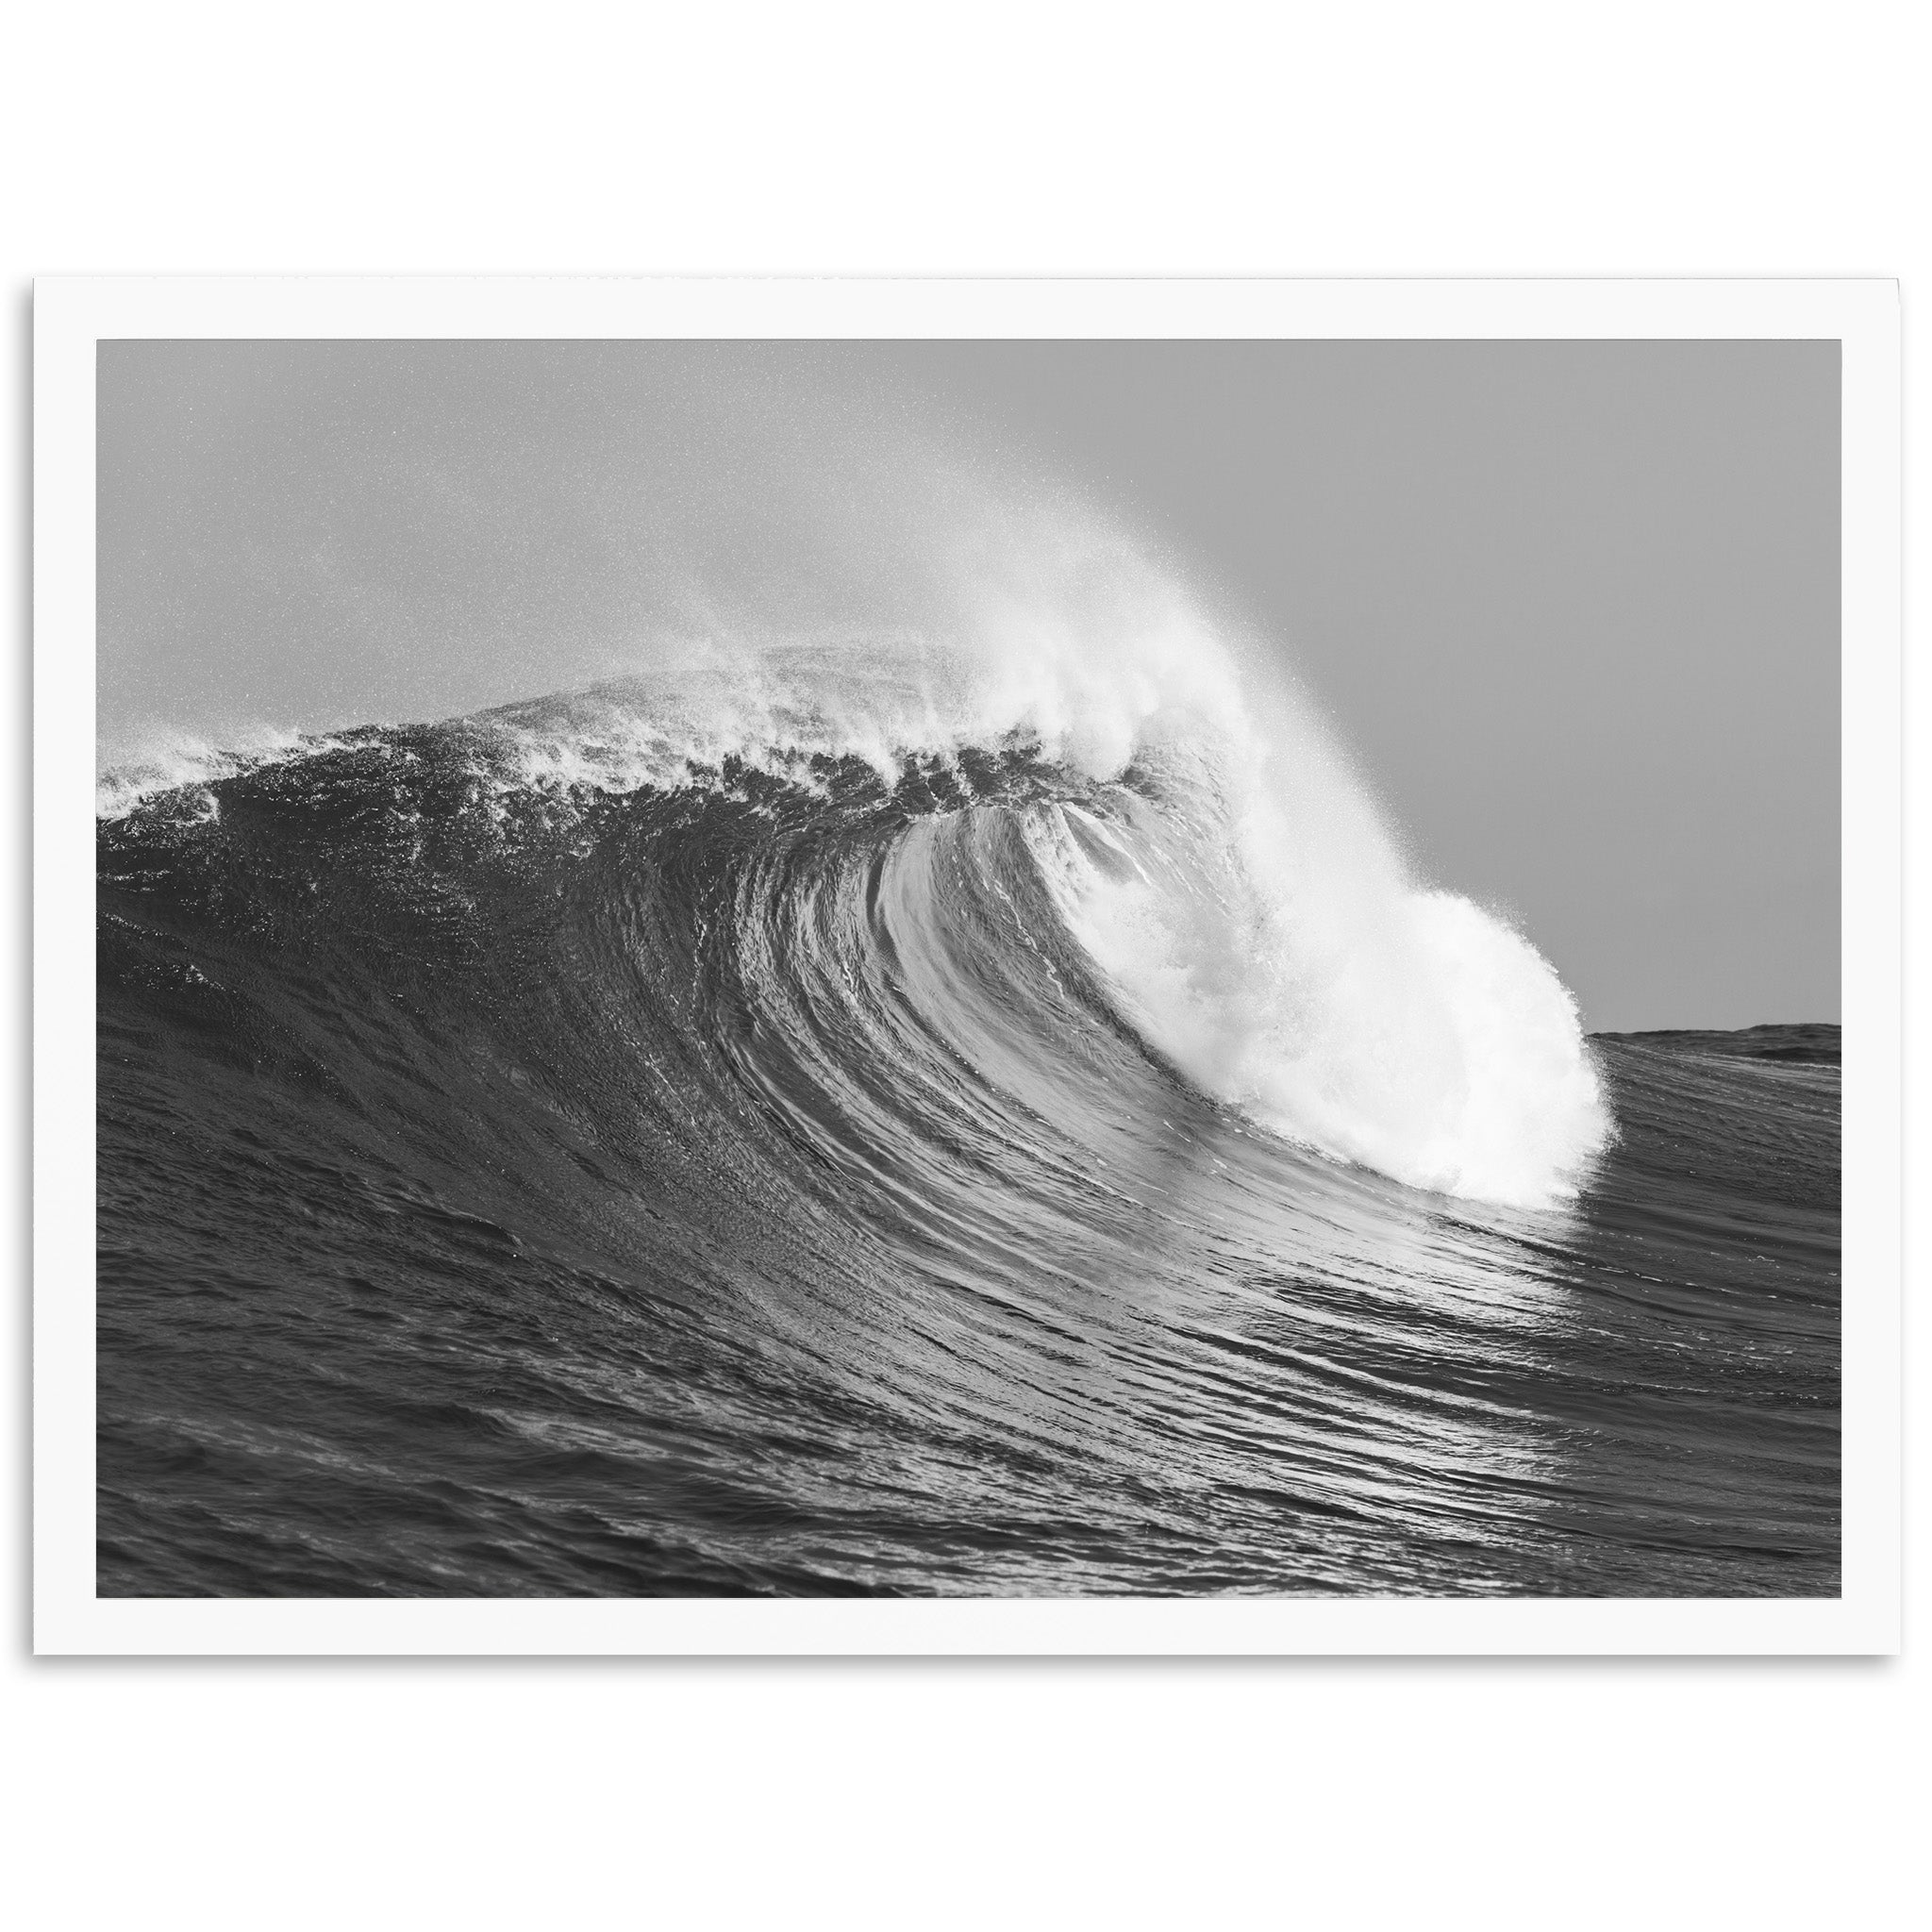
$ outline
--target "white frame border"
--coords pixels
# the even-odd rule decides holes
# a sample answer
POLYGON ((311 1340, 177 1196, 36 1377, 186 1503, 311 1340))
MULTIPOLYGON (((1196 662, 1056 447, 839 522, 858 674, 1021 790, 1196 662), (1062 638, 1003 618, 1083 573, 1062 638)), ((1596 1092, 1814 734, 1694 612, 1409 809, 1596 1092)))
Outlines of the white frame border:
POLYGON ((34 1646, 37 1654, 428 1655, 1874 1654, 1896 1652, 1900 1634, 1901 898, 1900 354, 1898 285, 1889 280, 1436 281, 75 278, 36 284, 34 506, 34 1646), (96 1599, 94 1593, 94 974, 93 901, 95 344, 103 338, 787 338, 1839 339, 1842 345, 1842 941, 1844 1013, 1843 1593, 1839 1600, 1409 1599, 1166 1600, 96 1599))

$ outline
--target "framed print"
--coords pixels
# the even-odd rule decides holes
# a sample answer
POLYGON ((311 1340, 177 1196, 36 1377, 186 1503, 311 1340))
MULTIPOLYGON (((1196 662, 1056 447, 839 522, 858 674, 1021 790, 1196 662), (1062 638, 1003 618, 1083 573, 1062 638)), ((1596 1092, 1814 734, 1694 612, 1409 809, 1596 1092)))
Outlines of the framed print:
POLYGON ((59 1652, 1865 1652, 1895 1646, 1898 1611, 1898 354, 1896 289, 1881 282, 337 281, 42 281, 36 293, 36 1647, 59 1652))

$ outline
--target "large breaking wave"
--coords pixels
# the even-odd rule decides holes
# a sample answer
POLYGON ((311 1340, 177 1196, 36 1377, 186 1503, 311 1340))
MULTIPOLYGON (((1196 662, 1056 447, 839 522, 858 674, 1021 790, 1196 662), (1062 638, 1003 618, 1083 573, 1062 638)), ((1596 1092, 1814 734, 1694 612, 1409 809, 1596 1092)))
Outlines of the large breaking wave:
MULTIPOLYGON (((653 675, 487 713, 465 726, 478 808, 501 829, 578 809, 586 797, 730 789, 751 774, 793 792, 782 808, 795 841, 814 838, 812 798, 830 803, 836 773, 865 768, 901 811, 922 794, 964 815, 959 825, 904 828, 881 851, 833 811, 802 890, 814 905, 849 900, 869 867, 890 879, 901 924, 877 928, 861 919, 816 935, 783 900, 744 899, 732 910, 746 952, 768 956, 780 936, 827 948, 851 985, 877 975, 879 945, 904 952, 940 946, 968 879, 1011 939, 1079 978, 1087 1003, 1201 1089, 1293 1142, 1424 1189, 1521 1206, 1547 1206, 1573 1196, 1610 1127, 1574 1002, 1535 947, 1492 913, 1417 882, 1363 786, 1309 708, 1280 682, 1250 675, 1184 593, 1124 545, 1091 532, 1065 535, 1019 587, 1008 560, 950 638, 713 639, 667 646, 653 675)), ((102 810, 124 813, 154 790, 282 758, 314 759, 332 742, 284 739, 246 755, 189 747, 104 774, 102 810)), ((928 1021, 944 1031, 959 1023, 938 992, 928 1021)))

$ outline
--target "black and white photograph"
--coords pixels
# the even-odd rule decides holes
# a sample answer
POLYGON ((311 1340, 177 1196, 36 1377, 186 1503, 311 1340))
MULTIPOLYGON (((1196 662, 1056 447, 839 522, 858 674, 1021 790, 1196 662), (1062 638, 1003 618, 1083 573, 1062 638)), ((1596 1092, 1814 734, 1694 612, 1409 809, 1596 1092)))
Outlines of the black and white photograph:
POLYGON ((98 341, 95 376, 94 1591, 100 1598, 1839 1599, 1841 1592, 1841 345, 1836 339, 314 339, 159 336, 98 341))

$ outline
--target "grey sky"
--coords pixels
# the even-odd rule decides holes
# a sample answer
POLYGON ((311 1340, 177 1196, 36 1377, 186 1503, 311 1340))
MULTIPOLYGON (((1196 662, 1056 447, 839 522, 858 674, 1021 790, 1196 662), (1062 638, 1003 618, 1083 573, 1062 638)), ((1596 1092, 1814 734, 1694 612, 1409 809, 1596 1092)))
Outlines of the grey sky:
POLYGON ((99 731, 109 754, 147 736, 446 715, 625 670, 652 628, 684 623, 721 584, 741 592, 738 615, 799 625, 909 614, 906 546, 882 539, 924 453, 1082 492, 1161 546, 1241 626, 1284 655, 1354 748, 1429 877, 1508 910, 1574 989, 1592 1027, 1717 1024, 1839 1017, 1839 356, 1836 342, 524 344, 103 343, 100 356, 99 731))

